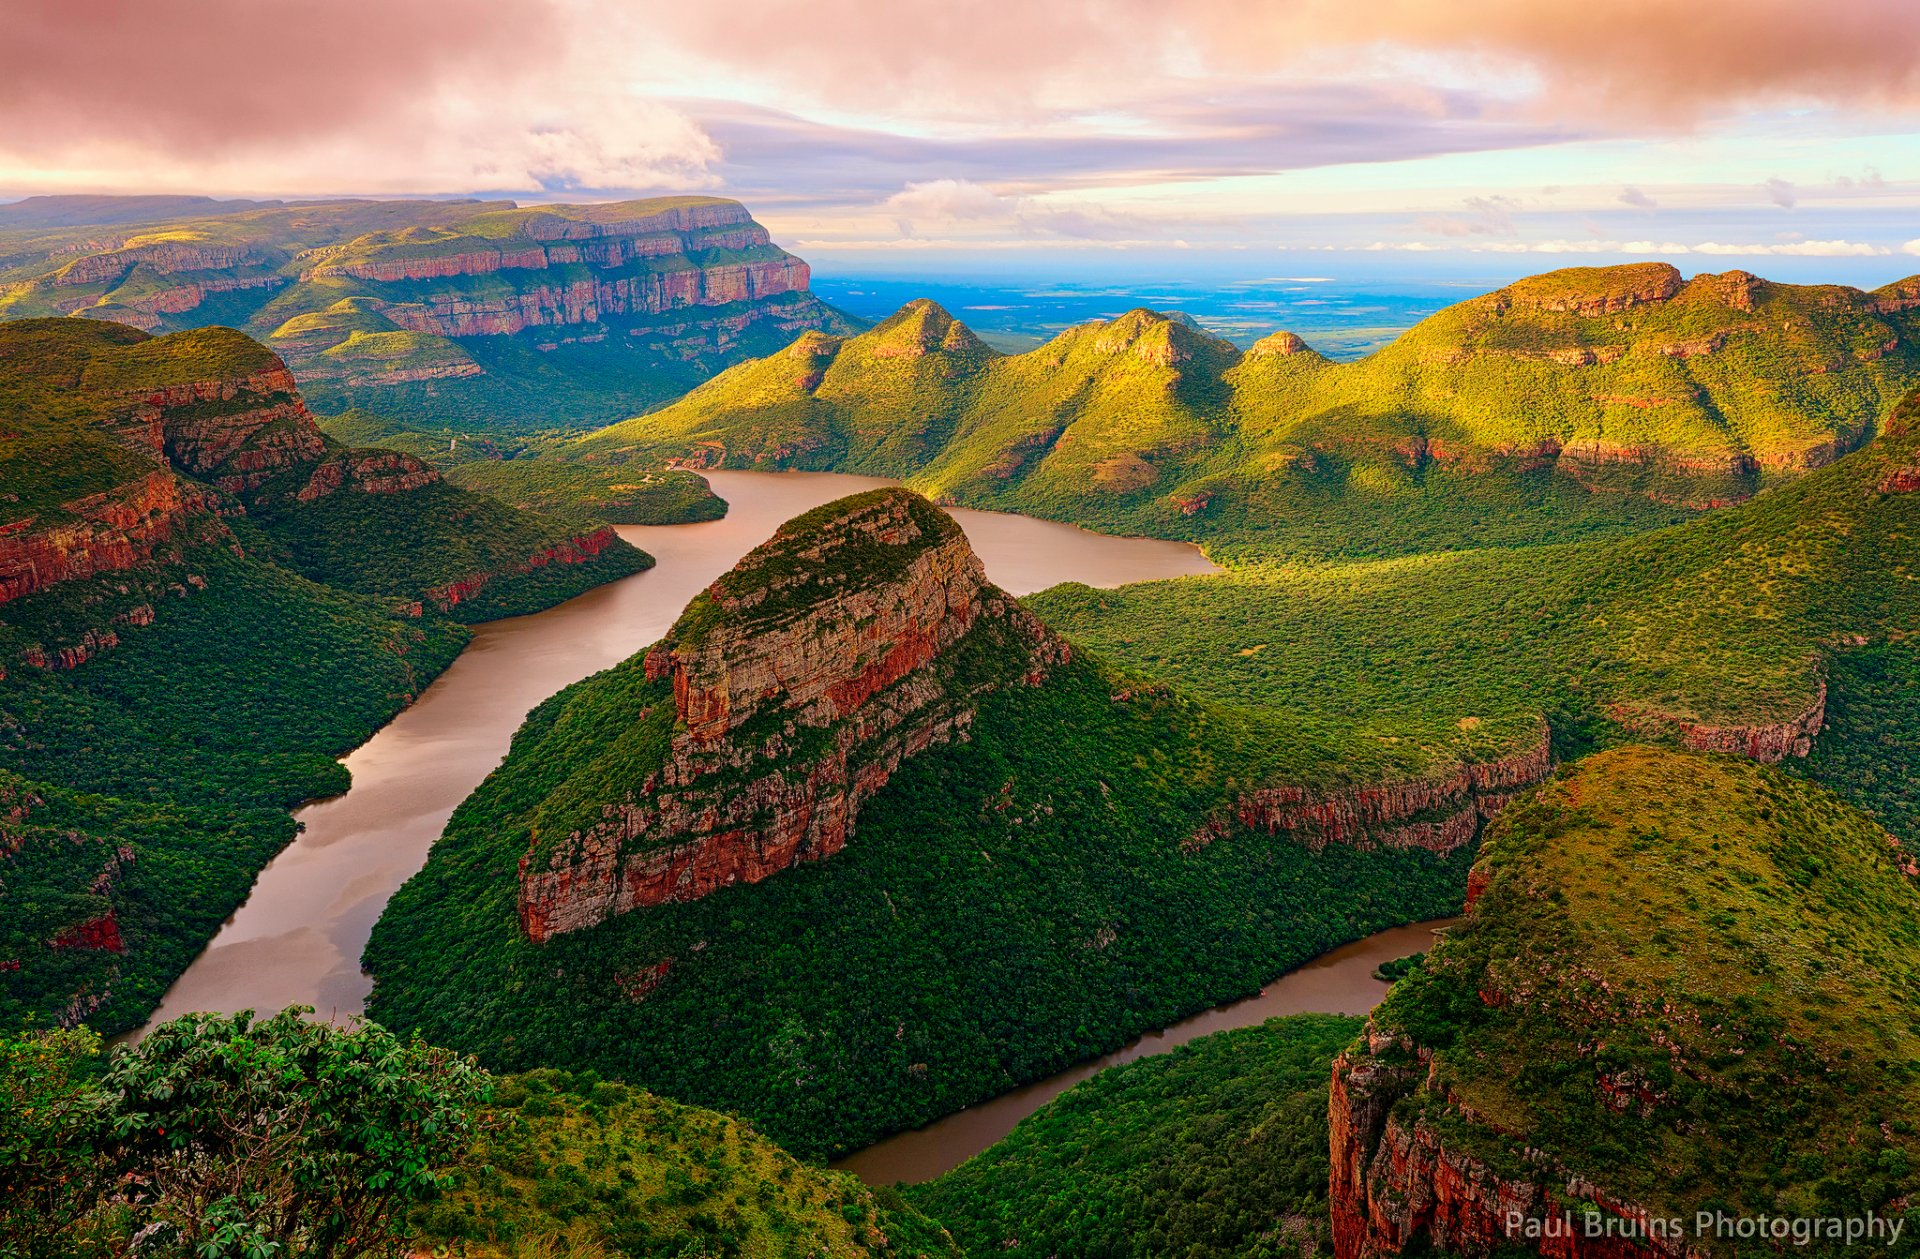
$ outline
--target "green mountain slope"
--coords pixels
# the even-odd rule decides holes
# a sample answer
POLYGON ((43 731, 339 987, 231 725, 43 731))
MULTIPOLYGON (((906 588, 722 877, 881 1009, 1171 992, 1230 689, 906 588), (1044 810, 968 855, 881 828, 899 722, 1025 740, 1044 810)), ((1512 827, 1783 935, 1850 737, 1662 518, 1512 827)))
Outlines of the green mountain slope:
POLYGON ((1910 280, 1869 294, 1837 286, 1789 286, 1734 272, 1685 280, 1663 263, 1543 274, 1445 310, 1359 363, 1333 364, 1284 333, 1242 352, 1178 319, 1145 310, 1074 329, 1025 355, 997 355, 931 302, 915 302, 872 331, 846 339, 807 335, 780 354, 732 370, 669 406, 579 440, 572 455, 588 462, 683 460, 702 466, 818 468, 896 476, 941 501, 1018 510, 1114 529, 1204 540, 1222 554, 1377 554, 1573 538, 1676 520, 1688 509, 1741 500, 1763 487, 1823 465, 1868 437, 1876 420, 1920 375, 1911 325, 1920 287, 1910 280))
POLYGON ((1193 1259, 1325 1254, 1330 1250, 1327 1204, 1327 1079, 1332 1059, 1361 1029, 1357 1019, 1305 1014, 1207 1036, 1173 1050, 1100 1072, 1034 1113, 988 1150, 932 1182, 903 1189, 909 1201, 944 1222, 968 1253, 1070 1257, 1183 1255, 1193 1259))
POLYGON ((650 562, 601 525, 542 518, 444 483, 410 455, 345 447, 320 434, 280 360, 240 333, 216 328, 158 337, 93 319, 0 324, 0 751, 9 803, 0 841, 0 1017, 90 1022, 109 1033, 135 1025, 249 888, 253 874, 294 832, 286 808, 345 789, 347 775, 337 760, 411 702, 466 642, 465 631, 438 614, 535 609, 650 562))
POLYGON ((871 1190, 852 1176, 799 1162, 739 1119, 666 1100, 592 1075, 539 1070, 501 1080, 492 1117, 458 1173, 455 1188, 415 1214, 416 1245, 451 1248, 479 1259, 537 1252, 565 1254, 729 1256, 762 1259, 808 1254, 936 1259, 961 1253, 943 1229, 889 1192, 871 1190))
POLYGON ((1464 836, 1415 808, 1370 840, 1338 828, 1280 838, 1211 819, 1298 758, 1309 739, 1188 700, 1069 648, 987 583, 951 521, 913 494, 885 491, 844 500, 796 520, 702 596, 652 651, 564 691, 531 714, 506 761, 460 808, 423 869, 389 904, 367 949, 376 1016, 511 1066, 541 1063, 596 1069, 688 1101, 739 1111, 800 1154, 836 1152, 1006 1090, 1213 1002, 1253 992, 1276 973, 1346 939, 1457 908, 1477 807, 1471 790, 1433 802, 1464 836))
MULTIPOLYGON (((1603 1213, 1623 1226, 1636 1208, 1682 1229, 1671 1241, 1713 1254, 1758 1253, 1777 1243, 1694 1234, 1695 1212, 1816 1218, 1902 1211, 1915 1186, 1915 1124, 1920 1118, 1912 1004, 1920 914, 1914 860, 1879 827, 1826 792, 1749 762, 1633 747, 1588 758, 1491 828, 1474 880, 1482 889, 1471 913, 1376 1013, 1367 1037, 1334 1070, 1333 1214, 1341 1256, 1388 1253, 1422 1242, 1456 1253, 1486 1254, 1508 1240, 1501 1221, 1489 1219, 1495 1199, 1536 1220, 1563 1211, 1603 1213), (1487 1195, 1476 1203, 1422 1193, 1444 1161, 1452 1184, 1473 1178, 1487 1195)), ((1841 1254, 1847 1246, 1821 1237, 1808 1250, 1841 1254)))
POLYGON ((361 406, 478 430, 529 430, 604 422, 671 398, 730 363, 776 350, 805 328, 847 333, 856 326, 807 292, 807 265, 777 247, 738 203, 710 197, 668 197, 636 202, 522 208, 505 201, 351 201, 253 204, 153 198, 50 198, 0 223, 0 319, 79 315, 164 332, 214 325, 245 327, 288 361, 316 406, 335 411, 361 406))
POLYGON ((1804 766, 1908 836, 1920 823, 1906 762, 1920 689, 1910 637, 1920 625, 1915 541, 1920 532, 1920 440, 1907 403, 1867 448, 1752 500, 1667 529, 1609 542, 1329 564, 1249 564, 1221 576, 1101 591, 1062 586, 1031 601, 1048 622, 1094 650, 1177 683, 1204 699, 1263 708, 1290 728, 1331 731, 1344 741, 1340 757, 1385 743, 1430 757, 1466 739, 1518 749, 1547 718, 1563 754, 1639 732, 1791 762, 1813 750, 1804 766))

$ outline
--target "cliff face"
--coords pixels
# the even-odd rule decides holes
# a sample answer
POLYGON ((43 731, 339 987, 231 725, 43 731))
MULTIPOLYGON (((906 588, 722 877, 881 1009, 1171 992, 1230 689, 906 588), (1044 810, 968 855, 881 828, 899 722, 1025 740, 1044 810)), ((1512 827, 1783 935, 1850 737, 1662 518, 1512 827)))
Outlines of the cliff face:
MULTIPOLYGON (((589 404, 587 420, 631 415, 696 384, 715 368, 773 348, 808 328, 851 332, 848 321, 810 295, 808 264, 781 249, 737 201, 702 197, 671 197, 621 203, 520 209, 511 202, 348 202, 226 211, 212 203, 134 228, 57 228, 18 235, 0 262, 0 297, 13 317, 80 316, 164 333, 217 325, 239 326, 274 345, 308 389, 400 388, 414 414, 444 398, 443 419, 493 415, 548 423, 555 393, 578 391, 589 404), (602 348, 574 352, 589 361, 632 357, 632 376, 663 372, 659 381, 550 369, 531 353, 469 354, 461 342, 526 334, 535 355, 575 344, 602 348), (461 383, 492 374, 505 388, 461 383)), ((325 400, 364 406, 364 397, 325 400)))
POLYGON ((611 915, 668 901, 697 899, 732 883, 758 881, 798 862, 828 858, 847 845, 861 803, 884 785, 903 759, 966 734, 976 696, 997 686, 1039 683, 1068 650, 1011 599, 991 585, 956 524, 910 492, 889 490, 843 500, 790 524, 709 589, 643 663, 657 703, 641 715, 670 731, 660 761, 637 782, 616 783, 585 824, 551 836, 536 830, 520 869, 519 917, 533 941, 595 925, 611 915), (952 663, 967 650, 994 652, 1002 666, 977 682, 956 678, 952 663))
POLYGON ((42 524, 32 515, 0 524, 0 606, 63 582, 147 565, 165 553, 169 544, 205 540, 227 532, 214 515, 220 498, 168 471, 157 470, 125 485, 64 503, 60 521, 42 524))
POLYGON ((1395 1104, 1421 1090, 1435 1089, 1432 1052, 1370 1024, 1362 1045, 1336 1058, 1329 1095, 1330 1208, 1336 1259, 1377 1259, 1427 1244, 1442 1253, 1482 1256, 1516 1245, 1551 1259, 1694 1259, 1709 1252, 1662 1225, 1655 1227, 1647 1210, 1614 1199, 1581 1178, 1544 1165, 1531 1175, 1503 1175, 1474 1155, 1448 1146, 1442 1125, 1422 1115, 1410 1120, 1395 1112, 1395 1104), (1590 1226, 1586 1215, 1598 1211, 1604 1222, 1590 1226))
POLYGON ((1827 685, 1821 680, 1811 701, 1801 712, 1780 721, 1750 725, 1720 726, 1614 705, 1609 714, 1629 730, 1646 735, 1669 735, 1691 750, 1730 753, 1766 763, 1778 763, 1789 757, 1804 758, 1811 753, 1813 742, 1824 727, 1827 696, 1827 685))
POLYGON ((1792 1215, 1819 1199, 1813 1183, 1862 1185, 1856 1213, 1896 1217, 1914 1190, 1907 1151, 1918 1106, 1899 1067, 1913 1031, 1904 1016, 1873 1003, 1906 981, 1905 959, 1876 974, 1864 960, 1907 932, 1911 905, 1920 904, 1913 861, 1878 824, 1803 781, 1753 763, 1631 746, 1586 758, 1492 828, 1473 873, 1470 912, 1376 1011, 1362 1039, 1334 1062, 1329 1098, 1330 1201, 1337 1259, 1372 1259, 1411 1252, 1485 1256, 1517 1249, 1559 1259, 1684 1259, 1745 1249, 1698 1217, 1792 1215), (1867 1166, 1891 1169, 1871 1185, 1858 1178, 1867 1166))
MULTIPOLYGON (((1495 816, 1517 791, 1544 780, 1552 771, 1550 733, 1543 722, 1534 740, 1525 747, 1490 761, 1466 764, 1436 779, 1378 783, 1338 792, 1314 792, 1299 786, 1275 785, 1247 792, 1235 803, 1232 817, 1242 825, 1274 834, 1284 833, 1316 850, 1329 843, 1423 849, 1445 855, 1477 838, 1483 822, 1495 816)), ((1186 842, 1188 849, 1202 847, 1225 832, 1228 821, 1216 818, 1186 842)))

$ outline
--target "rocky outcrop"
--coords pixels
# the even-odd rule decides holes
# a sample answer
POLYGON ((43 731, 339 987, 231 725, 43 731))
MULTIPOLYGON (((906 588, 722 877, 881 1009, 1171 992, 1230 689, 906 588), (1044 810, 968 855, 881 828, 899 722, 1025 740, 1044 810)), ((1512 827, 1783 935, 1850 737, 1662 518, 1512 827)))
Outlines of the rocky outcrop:
POLYGON ((1766 763, 1777 763, 1789 757, 1804 758, 1810 754, 1814 740, 1823 730, 1827 692, 1825 681, 1818 682, 1813 699, 1798 713, 1781 721, 1751 724, 1717 725, 1664 714, 1623 704, 1611 705, 1608 714, 1625 728, 1639 734, 1675 738, 1683 746, 1696 751, 1732 753, 1766 763))
POLYGON ((215 516, 219 498, 166 470, 157 470, 129 484, 63 504, 57 521, 27 517, 0 524, 0 606, 62 582, 147 565, 171 543, 184 543, 225 534, 225 528, 215 516))
POLYGON ((271 368, 233 376, 128 391, 114 426, 119 435, 191 476, 236 494, 251 490, 288 468, 317 461, 328 446, 299 394, 291 373, 277 362, 271 368))
POLYGON ((860 806, 886 783, 904 759, 966 734, 979 694, 999 687, 1040 683, 1068 650, 1011 598, 992 586, 956 524, 931 504, 905 490, 883 490, 840 501, 791 523, 698 598, 667 638, 646 653, 644 670, 658 697, 640 718, 671 726, 664 758, 564 835, 535 833, 520 866, 519 917, 528 937, 539 942, 644 906, 697 899, 731 884, 756 882, 798 863, 829 858, 849 842, 860 806), (955 676, 952 657, 964 646, 993 654, 999 668, 955 676))
POLYGON ((308 481, 294 496, 297 501, 310 502, 347 488, 370 494, 404 493, 441 481, 440 473, 413 456, 393 451, 355 450, 334 455, 317 465, 308 481))
POLYGON ((1325 793, 1294 785, 1274 785, 1247 792, 1234 803, 1231 818, 1214 818, 1186 841, 1184 847, 1192 851, 1225 834, 1233 824, 1288 836, 1317 850, 1332 842, 1366 847, 1421 848, 1445 855, 1476 839, 1485 821, 1495 815, 1519 790, 1544 780, 1553 771, 1549 731, 1543 722, 1528 746, 1490 761, 1464 764, 1435 779, 1386 782, 1325 793))
POLYGON ((1527 278, 1482 299, 1497 309, 1562 313, 1591 317, 1620 313, 1638 306, 1669 300, 1680 294, 1686 283, 1678 270, 1665 262, 1601 268, 1572 268, 1527 278))
MULTIPOLYGON (((477 573, 453 582, 431 588, 426 592, 427 600, 442 611, 448 611, 470 600, 490 583, 501 578, 522 575, 553 564, 576 564, 590 562, 619 538, 612 526, 603 526, 589 532, 577 535, 537 551, 525 559, 506 568, 477 573)), ((393 491, 370 490, 367 492, 397 492, 393 491)))
POLYGON ((594 324, 620 317, 656 315, 680 308, 761 301, 784 294, 806 292, 811 274, 806 262, 781 252, 778 257, 703 267, 690 264, 685 267, 574 279, 561 284, 527 283, 509 294, 484 296, 457 292, 380 305, 380 313, 402 329, 450 337, 509 335, 537 327, 594 324))
POLYGON ((1543 1157, 1526 1174, 1500 1173, 1469 1152, 1450 1146, 1440 1125, 1416 1108, 1396 1105, 1423 1090, 1441 1107, 1448 1105, 1433 1076, 1433 1054, 1370 1023, 1362 1043, 1335 1059, 1329 1096, 1330 1209, 1336 1259, 1376 1259, 1429 1245, 1439 1253, 1484 1256, 1515 1246, 1552 1259, 1697 1259, 1705 1252, 1639 1207, 1616 1200, 1581 1178, 1554 1166, 1543 1157))

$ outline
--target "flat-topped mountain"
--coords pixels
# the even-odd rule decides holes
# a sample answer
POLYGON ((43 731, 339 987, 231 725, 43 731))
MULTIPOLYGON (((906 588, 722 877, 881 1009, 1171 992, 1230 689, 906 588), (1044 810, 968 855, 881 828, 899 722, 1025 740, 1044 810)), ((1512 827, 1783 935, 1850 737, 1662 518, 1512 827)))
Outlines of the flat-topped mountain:
POLYGON ((1874 291, 1779 284, 1740 271, 1686 279, 1665 263, 1549 272, 1446 309, 1365 360, 1335 364, 1284 332, 1243 352, 1181 320, 1145 309, 1071 330, 1026 354, 998 355, 931 302, 914 302, 874 330, 849 338, 806 336, 780 354, 736 368, 667 407, 580 440, 572 455, 594 461, 671 459, 703 467, 807 467, 903 477, 941 501, 1008 508, 1243 547, 1257 539, 1286 550, 1375 551, 1521 539, 1594 521, 1658 520, 1661 509, 1720 505, 1829 462, 1868 437, 1877 418, 1920 378, 1920 352, 1913 340, 1916 280, 1874 291))
MULTIPOLYGON (((637 717, 609 745, 592 750, 532 813, 529 851, 521 863, 519 904, 522 927, 535 942, 644 906, 699 898, 735 882, 757 882, 798 862, 824 860, 847 846, 862 802, 884 787, 902 760, 966 733, 980 694, 1002 684, 1036 684, 1069 655, 1065 646, 987 579, 952 518, 908 490, 881 490, 826 506, 791 522, 711 586, 640 663, 640 694, 616 696, 637 717)), ((605 696, 582 696, 562 713, 548 738, 563 746, 604 719, 605 696)))
MULTIPOLYGON (((1332 1073, 1331 1199, 1336 1254, 1354 1259, 1436 1250, 1468 1256, 1523 1251, 1579 1257, 1748 1253, 1755 1243, 1696 1229, 1697 1216, 1898 1216, 1914 1189, 1920 1103, 1910 998, 1920 937, 1920 865, 1879 826, 1820 789, 1751 763, 1633 746, 1589 758, 1491 827, 1473 878, 1472 911, 1397 988, 1332 1073)), ((1816 1253, 1842 1253, 1847 1239, 1822 1235, 1802 1244, 1816 1253)))
MULTIPOLYGON (((458 810, 420 873, 392 899, 367 948, 375 1016, 505 1063, 556 1059, 748 1114, 803 1153, 829 1153, 935 1117, 1115 1045, 1174 1016, 1257 988, 1278 970, 1375 927, 1445 913, 1458 900, 1480 819, 1550 767, 1544 743, 1509 763, 1462 766, 1384 791, 1353 791, 1366 776, 1415 778, 1428 767, 1418 749, 1382 749, 1364 765, 1328 769, 1318 731, 1264 725, 1079 653, 988 581, 956 522, 918 494, 890 488, 841 500, 794 519, 695 600, 660 644, 540 705, 517 735, 508 758, 458 810), (1266 787, 1300 806, 1282 817, 1239 806, 1266 787)), ((931 358, 950 332, 927 322, 893 343, 931 358)))
POLYGON ((717 198, 674 197, 608 204, 525 207, 498 201, 243 203, 90 198, 77 205, 25 207, 0 222, 0 317, 83 315, 165 332, 221 323, 243 327, 278 350, 307 388, 331 407, 383 404, 448 423, 579 424, 668 397, 742 357, 771 350, 805 328, 849 332, 852 324, 809 294, 807 264, 776 246, 740 203, 717 198), (584 404, 556 418, 555 399, 584 404))

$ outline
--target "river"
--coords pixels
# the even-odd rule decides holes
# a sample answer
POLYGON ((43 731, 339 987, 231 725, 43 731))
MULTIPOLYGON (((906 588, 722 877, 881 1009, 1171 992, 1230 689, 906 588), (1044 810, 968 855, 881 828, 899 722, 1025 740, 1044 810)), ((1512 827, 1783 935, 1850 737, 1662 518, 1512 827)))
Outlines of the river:
POLYGON ((1278 978, 1253 997, 1209 1009, 1137 1039, 1118 1050, 862 1149, 832 1165, 855 1173, 870 1184, 921 1183, 945 1173, 1006 1136, 1018 1122, 1076 1084, 1109 1067, 1173 1049, 1196 1038, 1224 1030, 1252 1026, 1277 1016, 1308 1013, 1365 1015, 1384 997, 1390 985, 1372 976, 1380 964, 1427 950, 1436 931, 1458 920, 1446 919, 1389 929, 1334 950, 1278 978))
MULTIPOLYGON (((635 654, 661 637, 691 598, 787 520, 817 505, 892 482, 837 474, 720 472, 707 475, 730 511, 721 521, 675 526, 622 526, 619 533, 659 561, 653 570, 606 585, 545 612, 479 625, 472 642, 416 702, 344 759, 353 779, 349 792, 299 810, 300 835, 261 872, 249 897, 166 994, 154 1017, 155 1023, 192 1011, 271 1011, 302 1003, 335 1020, 361 1012, 372 985, 358 963, 372 928, 389 898, 422 864, 454 808, 499 764, 526 712, 559 689, 635 654)), ((993 581, 1013 594, 1026 594, 1070 579, 1102 586, 1218 571, 1195 549, 1183 543, 1093 534, 1075 527, 1013 515, 960 510, 954 512, 993 581)))

